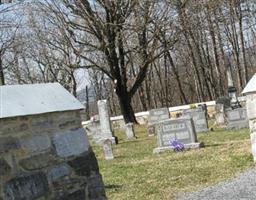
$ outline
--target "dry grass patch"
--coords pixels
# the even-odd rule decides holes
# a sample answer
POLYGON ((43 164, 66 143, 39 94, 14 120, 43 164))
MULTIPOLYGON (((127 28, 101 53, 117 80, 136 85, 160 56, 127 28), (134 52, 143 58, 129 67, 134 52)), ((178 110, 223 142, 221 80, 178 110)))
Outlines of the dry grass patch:
POLYGON ((194 191, 206 186, 214 184, 218 182, 229 178, 253 165, 253 160, 250 151, 249 131, 247 129, 237 130, 217 130, 208 134, 199 134, 198 139, 205 143, 206 147, 201 149, 190 150, 178 153, 172 152, 168 152, 157 155, 151 154, 156 145, 156 137, 148 137, 144 127, 138 126, 136 132, 138 138, 130 141, 125 141, 125 134, 122 132, 115 133, 118 135, 120 144, 113 147, 114 151, 115 159, 110 161, 104 160, 102 148, 94 145, 93 148, 97 156, 99 162, 100 168, 106 187, 107 194, 110 200, 146 200, 173 199, 183 193, 194 191))

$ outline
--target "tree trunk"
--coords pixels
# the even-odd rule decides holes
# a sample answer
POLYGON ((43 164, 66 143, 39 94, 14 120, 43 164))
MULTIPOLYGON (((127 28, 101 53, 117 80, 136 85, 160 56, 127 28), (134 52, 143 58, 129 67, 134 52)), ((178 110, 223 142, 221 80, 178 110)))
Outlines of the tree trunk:
POLYGON ((1 55, 0 56, 0 85, 5 85, 5 80, 4 76, 3 67, 1 55))
POLYGON ((117 94, 119 101, 120 106, 122 115, 123 115, 124 121, 126 123, 130 123, 130 122, 138 124, 137 123, 137 122, 133 108, 131 104, 131 98, 129 94, 127 92, 123 91, 119 91, 118 93, 117 91, 117 94))

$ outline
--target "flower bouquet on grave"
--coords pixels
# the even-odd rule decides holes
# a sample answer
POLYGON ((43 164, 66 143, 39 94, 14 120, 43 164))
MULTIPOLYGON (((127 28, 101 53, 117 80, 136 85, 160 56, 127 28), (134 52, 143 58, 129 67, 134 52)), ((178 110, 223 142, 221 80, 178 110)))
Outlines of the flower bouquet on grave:
POLYGON ((185 148, 184 144, 179 141, 176 139, 170 141, 171 146, 173 146, 175 151, 179 152, 184 150, 185 148))

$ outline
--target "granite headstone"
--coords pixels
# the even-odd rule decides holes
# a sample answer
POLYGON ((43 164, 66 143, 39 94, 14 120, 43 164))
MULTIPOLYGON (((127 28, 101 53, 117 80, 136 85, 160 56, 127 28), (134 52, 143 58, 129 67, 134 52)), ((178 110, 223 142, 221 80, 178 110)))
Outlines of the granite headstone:
POLYGON ((196 132, 204 132, 208 131, 208 123, 206 111, 203 110, 202 107, 199 107, 199 108, 184 110, 182 116, 185 117, 189 117, 193 119, 195 127, 196 132))
POLYGON ((153 153, 157 153, 175 148, 174 147, 170 145, 173 140, 177 140, 182 143, 183 143, 185 148, 198 148, 202 146, 202 143, 197 142, 197 137, 193 121, 191 118, 180 118, 176 119, 171 119, 159 122, 156 126, 157 126, 157 135, 158 147, 154 149, 153 153))
POLYGON ((150 135, 150 136, 155 134, 155 123, 171 118, 170 117, 169 109, 167 108, 161 108, 159 109, 153 109, 149 111, 148 126, 148 135, 150 135))
POLYGON ((249 121, 247 115, 247 110, 244 108, 237 108, 233 110, 227 110, 227 112, 228 128, 240 129, 241 128, 248 128, 249 126, 249 121))

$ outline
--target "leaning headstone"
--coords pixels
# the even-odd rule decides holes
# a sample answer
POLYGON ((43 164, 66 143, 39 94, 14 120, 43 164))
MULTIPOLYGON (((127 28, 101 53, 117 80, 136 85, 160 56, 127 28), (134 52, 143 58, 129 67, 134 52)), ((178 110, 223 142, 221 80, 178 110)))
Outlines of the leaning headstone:
POLYGON ((170 116, 169 109, 167 108, 162 108, 158 109, 153 109, 149 111, 148 126, 148 135, 150 136, 155 134, 155 126, 154 124, 156 123, 170 118, 170 116))
POLYGON ((227 110, 227 111, 226 115, 227 113, 228 128, 233 129, 231 128, 238 129, 243 128, 247 128, 249 127, 249 123, 247 115, 247 112, 245 108, 237 108, 233 110, 227 110))
POLYGON ((183 146, 186 148, 198 148, 202 146, 203 144, 197 141, 197 137, 193 121, 191 118, 180 118, 176 119, 171 119, 159 122, 156 126, 157 126, 157 137, 158 147, 153 150, 153 153, 159 153, 167 150, 171 150, 175 148, 171 145, 172 141, 176 140, 180 142, 185 145, 183 146))
POLYGON ((246 101, 247 115, 249 120, 250 132, 251 143, 252 147, 252 151, 254 162, 256 162, 256 74, 255 74, 246 86, 242 93, 245 94, 246 94, 246 101))
POLYGON ((110 160, 114 159, 112 147, 112 141, 110 139, 106 139, 103 143, 103 149, 105 157, 106 160, 110 160))
POLYGON ((131 139, 135 138, 134 126, 133 123, 127 123, 125 126, 125 128, 127 139, 131 139))
POLYGON ((99 100, 98 103, 98 109, 100 121, 101 131, 102 138, 100 139, 102 142, 106 140, 106 139, 110 139, 112 142, 112 144, 117 144, 116 139, 112 130, 110 119, 107 103, 107 100, 99 100))
POLYGON ((198 108, 185 110, 184 109, 182 117, 189 117, 193 119, 195 127, 196 132, 204 132, 208 131, 208 124, 207 115, 203 109, 204 108, 200 107, 198 108))

